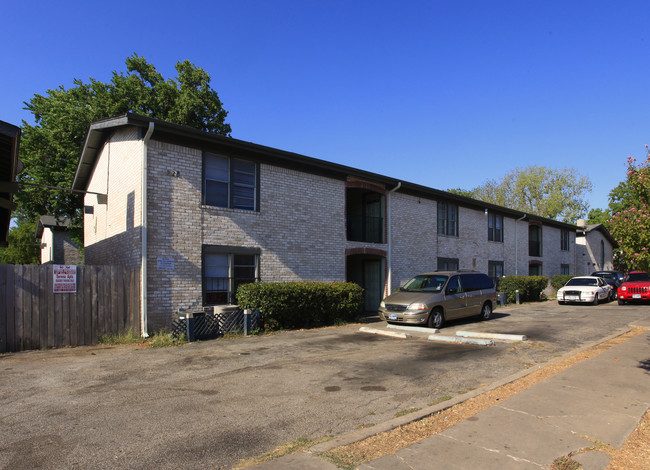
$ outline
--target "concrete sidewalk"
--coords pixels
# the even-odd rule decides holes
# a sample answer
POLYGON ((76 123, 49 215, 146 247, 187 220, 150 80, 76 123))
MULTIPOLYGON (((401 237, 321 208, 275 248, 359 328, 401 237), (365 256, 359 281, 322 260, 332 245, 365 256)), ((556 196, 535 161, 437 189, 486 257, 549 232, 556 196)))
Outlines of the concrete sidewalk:
MULTIPOLYGON (((482 470, 503 469, 533 469, 548 468, 555 459, 602 442, 619 449, 650 406, 650 330, 551 377, 505 400, 443 432, 385 457, 360 465, 360 470, 467 469, 478 468, 482 470)), ((335 466, 312 453, 306 452, 268 462, 255 468, 262 469, 310 469, 335 470, 335 466)), ((607 455, 595 449, 572 456, 587 470, 604 469, 609 461, 607 455)), ((320 446, 316 446, 312 452, 325 450, 320 446)), ((648 321, 636 326, 650 327, 648 321)))

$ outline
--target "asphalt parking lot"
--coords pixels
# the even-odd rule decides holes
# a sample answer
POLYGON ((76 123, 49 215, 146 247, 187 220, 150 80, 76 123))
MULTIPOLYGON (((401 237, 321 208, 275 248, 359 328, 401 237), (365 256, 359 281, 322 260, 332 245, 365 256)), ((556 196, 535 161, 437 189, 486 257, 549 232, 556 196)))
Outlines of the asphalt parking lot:
MULTIPOLYGON (((489 322, 462 321, 448 324, 440 333, 451 336, 458 330, 527 335, 527 342, 498 342, 493 346, 443 344, 426 340, 430 332, 414 333, 408 340, 361 333, 358 325, 281 333, 275 335, 193 343, 179 348, 146 349, 130 346, 73 348, 0 355, 0 467, 8 469, 59 468, 230 468, 241 459, 265 453, 280 444, 300 438, 316 438, 372 427, 412 408, 423 408, 445 397, 453 397, 503 379, 530 367, 541 366, 575 349, 627 329, 627 325, 650 315, 650 306, 609 303, 596 306, 562 305, 552 301, 497 309, 489 322)), ((384 328, 385 324, 377 322, 368 326, 384 328)))

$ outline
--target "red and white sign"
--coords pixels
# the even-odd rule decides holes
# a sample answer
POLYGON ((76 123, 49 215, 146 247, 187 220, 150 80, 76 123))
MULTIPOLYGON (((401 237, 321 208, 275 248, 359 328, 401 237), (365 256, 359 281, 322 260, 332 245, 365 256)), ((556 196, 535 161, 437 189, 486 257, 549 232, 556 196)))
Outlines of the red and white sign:
POLYGON ((76 265, 53 265, 53 293, 76 293, 77 289, 77 269, 76 265))

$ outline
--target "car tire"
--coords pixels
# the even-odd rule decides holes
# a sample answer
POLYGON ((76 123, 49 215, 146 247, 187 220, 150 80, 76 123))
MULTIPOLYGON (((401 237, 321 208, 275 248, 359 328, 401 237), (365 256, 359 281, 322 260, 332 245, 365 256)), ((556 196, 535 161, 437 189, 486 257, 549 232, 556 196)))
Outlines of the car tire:
POLYGON ((561 305, 565 305, 566 303, 567 302, 563 301, 558 300, 558 304, 561 305))
POLYGON ((485 302, 483 306, 480 314, 479 317, 480 320, 485 321, 490 319, 492 314, 492 307, 490 303, 489 302, 485 302))
POLYGON ((428 327, 438 329, 442 327, 444 323, 444 315, 443 311, 439 308, 432 310, 429 316, 428 321, 428 327))
POLYGON ((619 298, 618 301, 618 305, 625 305, 627 302, 626 301, 619 298))
POLYGON ((592 305, 597 306, 599 304, 599 300, 598 293, 595 293, 593 303, 592 305))

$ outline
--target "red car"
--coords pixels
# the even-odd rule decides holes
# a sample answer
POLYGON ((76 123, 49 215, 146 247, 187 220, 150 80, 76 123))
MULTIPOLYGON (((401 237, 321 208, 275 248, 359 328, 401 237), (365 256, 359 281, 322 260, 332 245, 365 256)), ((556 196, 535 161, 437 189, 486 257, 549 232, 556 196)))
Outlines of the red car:
POLYGON ((633 301, 650 300, 650 273, 639 271, 632 271, 627 276, 618 289, 618 304, 621 305, 633 301))

